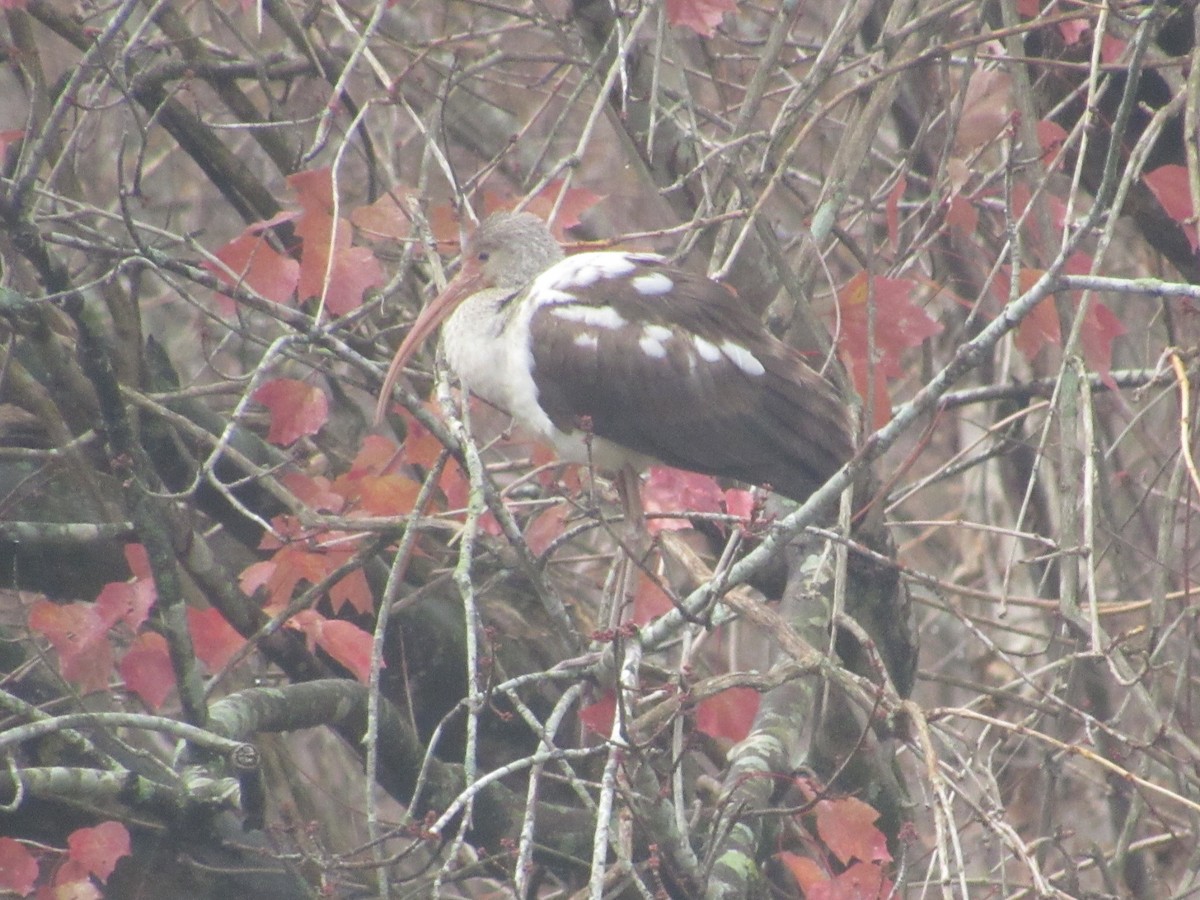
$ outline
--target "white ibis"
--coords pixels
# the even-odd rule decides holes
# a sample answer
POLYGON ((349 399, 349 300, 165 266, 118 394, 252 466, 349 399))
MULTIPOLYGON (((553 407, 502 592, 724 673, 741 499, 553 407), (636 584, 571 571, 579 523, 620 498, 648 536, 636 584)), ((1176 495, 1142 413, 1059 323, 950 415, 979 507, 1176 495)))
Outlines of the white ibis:
POLYGON ((551 443, 565 461, 594 464, 600 471, 617 472, 655 462, 771 488, 801 502, 851 457, 854 446, 849 412, 832 386, 805 363, 797 350, 773 337, 733 293, 712 280, 684 271, 657 254, 613 251, 566 255, 541 220, 528 213, 498 213, 486 219, 466 246, 459 274, 421 314, 391 362, 377 406, 376 421, 382 419, 396 381, 410 357, 444 319, 443 342, 447 361, 466 388, 512 415, 518 424, 551 443))

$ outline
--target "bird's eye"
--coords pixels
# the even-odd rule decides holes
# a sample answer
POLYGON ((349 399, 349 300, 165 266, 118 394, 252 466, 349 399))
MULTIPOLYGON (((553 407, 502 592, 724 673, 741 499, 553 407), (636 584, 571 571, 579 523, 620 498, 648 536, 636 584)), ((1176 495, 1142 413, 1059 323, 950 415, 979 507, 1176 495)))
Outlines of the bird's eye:
POLYGON ((483 252, 479 252, 477 256, 478 261, 483 262, 488 262, 490 254, 485 251, 483 252))

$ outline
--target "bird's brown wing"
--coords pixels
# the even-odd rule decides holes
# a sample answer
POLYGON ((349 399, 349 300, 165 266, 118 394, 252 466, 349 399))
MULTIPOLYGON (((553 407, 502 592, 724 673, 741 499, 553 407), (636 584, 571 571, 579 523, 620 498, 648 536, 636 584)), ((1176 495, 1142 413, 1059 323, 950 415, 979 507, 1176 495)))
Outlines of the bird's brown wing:
POLYGON ((853 454, 853 435, 848 412, 832 386, 807 366, 796 351, 775 339, 723 287, 648 258, 640 258, 637 270, 627 276, 601 279, 535 307, 530 321, 533 367, 539 402, 556 426, 564 430, 579 428, 585 416, 594 434, 677 467, 769 486, 787 496, 803 501, 853 454))

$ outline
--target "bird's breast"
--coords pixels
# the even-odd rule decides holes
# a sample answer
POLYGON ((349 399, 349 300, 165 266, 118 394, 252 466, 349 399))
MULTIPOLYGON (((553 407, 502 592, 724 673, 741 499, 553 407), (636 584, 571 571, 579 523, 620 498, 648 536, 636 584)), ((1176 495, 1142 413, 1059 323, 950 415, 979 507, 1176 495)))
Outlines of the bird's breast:
POLYGON ((642 468, 654 460, 598 436, 590 436, 585 428, 561 428, 555 425, 539 401, 540 390, 536 378, 530 323, 538 304, 529 302, 529 294, 513 298, 512 290, 488 289, 469 297, 445 323, 442 340, 446 361, 466 389, 511 415, 518 426, 535 437, 552 445, 560 458, 567 462, 588 463, 603 471, 616 471, 626 465, 642 468))
POLYGON ((466 299, 443 325, 442 344, 447 363, 465 387, 493 405, 511 411, 510 395, 512 378, 509 371, 506 304, 511 300, 512 291, 488 288, 466 299))
POLYGON ((565 435, 556 428, 538 402, 538 389, 533 377, 533 359, 530 346, 529 319, 521 296, 514 299, 512 290, 488 289, 469 297, 445 323, 442 340, 446 360, 465 388, 511 415, 518 425, 557 446, 565 435))

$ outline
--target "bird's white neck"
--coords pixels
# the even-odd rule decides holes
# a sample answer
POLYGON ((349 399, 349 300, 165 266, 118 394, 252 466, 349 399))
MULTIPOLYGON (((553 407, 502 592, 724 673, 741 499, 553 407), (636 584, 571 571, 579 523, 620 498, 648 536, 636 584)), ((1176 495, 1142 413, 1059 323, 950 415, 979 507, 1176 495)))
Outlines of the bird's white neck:
POLYGON ((506 302, 514 303, 512 289, 490 288, 472 294, 456 309, 443 326, 442 342, 448 364, 465 387, 490 403, 506 410, 511 410, 509 362, 509 350, 505 334, 512 310, 502 308, 506 302))

